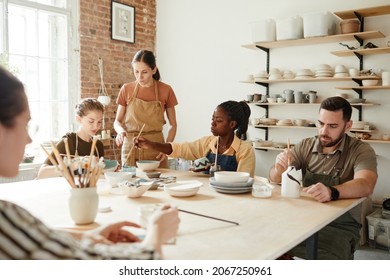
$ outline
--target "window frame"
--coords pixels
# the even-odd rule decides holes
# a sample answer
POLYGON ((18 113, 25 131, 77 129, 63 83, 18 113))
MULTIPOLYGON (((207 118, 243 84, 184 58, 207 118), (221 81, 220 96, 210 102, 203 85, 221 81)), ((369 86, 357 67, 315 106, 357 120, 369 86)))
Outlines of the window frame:
MULTIPOLYGON (((67 32, 67 58, 68 62, 67 66, 68 70, 67 74, 68 78, 68 104, 67 113, 70 118, 69 123, 68 131, 73 131, 77 126, 75 115, 74 108, 80 98, 80 44, 78 28, 79 20, 79 1, 75 0, 66 0, 66 8, 60 8, 26 0, 0 0, 0 11, 3 20, 0 24, 0 36, 2 36, 2 44, 0 44, 0 53, 9 53, 9 37, 8 18, 7 13, 9 4, 17 5, 23 7, 42 10, 67 16, 66 17, 68 34, 67 32)), ((63 135, 56 135, 56 137, 60 137, 63 135)), ((44 139, 48 141, 52 139, 44 139)))

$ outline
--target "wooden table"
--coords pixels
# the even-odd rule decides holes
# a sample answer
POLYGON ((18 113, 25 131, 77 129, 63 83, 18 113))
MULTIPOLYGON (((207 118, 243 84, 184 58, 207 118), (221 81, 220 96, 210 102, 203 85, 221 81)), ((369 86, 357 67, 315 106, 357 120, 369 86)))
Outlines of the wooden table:
POLYGON ((181 209, 232 221, 240 223, 236 225, 180 212, 181 221, 178 235, 175 244, 163 246, 164 258, 169 259, 199 260, 244 259, 275 259, 306 239, 315 236, 316 232, 344 213, 363 201, 365 199, 347 199, 326 203, 318 203, 303 192, 300 198, 294 199, 281 198, 280 193, 280 186, 275 186, 271 198, 254 198, 251 193, 243 194, 224 194, 216 192, 209 185, 209 178, 202 174, 198 174, 165 169, 162 176, 177 176, 177 180, 198 180, 204 183, 197 195, 190 197, 172 197, 160 189, 147 191, 141 198, 129 198, 120 194, 99 195, 99 201, 100 205, 109 205, 113 211, 105 213, 98 213, 95 223, 88 226, 78 226, 74 224, 70 217, 68 209, 69 186, 64 178, 55 178, 0 184, 0 199, 6 199, 17 203, 26 208, 50 226, 54 227, 80 229, 88 229, 104 224, 125 220, 138 221, 137 213, 140 205, 151 203, 169 203, 177 206, 181 209))

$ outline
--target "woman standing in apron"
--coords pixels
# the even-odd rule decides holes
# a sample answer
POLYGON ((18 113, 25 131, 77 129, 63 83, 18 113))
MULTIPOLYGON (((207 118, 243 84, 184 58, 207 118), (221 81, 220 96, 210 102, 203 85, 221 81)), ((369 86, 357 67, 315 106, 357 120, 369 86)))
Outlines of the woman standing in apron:
POLYGON ((143 137, 139 137, 135 142, 136 147, 156 150, 175 158, 183 158, 187 160, 194 160, 203 157, 207 157, 209 161, 214 164, 217 155, 217 163, 221 168, 221 170, 230 171, 237 171, 248 172, 253 178, 255 167, 255 154, 251 143, 240 139, 241 136, 245 134, 248 128, 248 123, 251 110, 246 102, 226 101, 217 106, 213 114, 212 119, 211 128, 212 136, 206 136, 192 142, 178 143, 169 143, 165 144, 149 141, 143 137))
POLYGON ((164 154, 151 150, 131 149, 133 142, 133 138, 137 136, 142 128, 142 136, 152 141, 164 143, 163 127, 166 122, 163 114, 166 113, 170 127, 165 141, 170 142, 174 140, 176 133, 177 127, 175 107, 178 103, 172 88, 168 85, 160 81, 160 74, 156 64, 155 56, 151 51, 143 50, 139 50, 135 55, 132 61, 132 66, 136 81, 124 84, 120 90, 117 100, 118 107, 114 124, 114 128, 117 133, 116 140, 117 145, 122 146, 121 159, 122 166, 135 166, 137 160, 160 160, 160 167, 167 167, 167 158, 164 154))

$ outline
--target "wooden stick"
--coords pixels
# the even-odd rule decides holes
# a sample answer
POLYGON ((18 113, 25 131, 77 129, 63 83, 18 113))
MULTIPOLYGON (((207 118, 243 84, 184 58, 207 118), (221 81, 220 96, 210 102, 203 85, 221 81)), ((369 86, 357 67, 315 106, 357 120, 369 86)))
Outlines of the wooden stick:
POLYGON ((77 187, 67 167, 63 161, 61 156, 60 155, 58 150, 53 142, 51 140, 50 144, 51 142, 52 149, 56 159, 61 167, 61 170, 62 174, 69 183, 73 189, 77 187))
POLYGON ((234 224, 237 225, 239 225, 239 223, 235 222, 222 219, 214 217, 201 214, 197 213, 184 210, 180 209, 178 209, 178 211, 190 214, 199 216, 212 219, 221 221, 234 224))
POLYGON ((94 157, 94 151, 96 146, 97 138, 98 137, 93 137, 92 144, 91 148, 90 155, 88 163, 86 175, 84 183, 85 186, 87 186, 87 183, 90 179, 90 170, 92 162, 92 160, 94 157))
POLYGON ((71 157, 69 147, 68 140, 69 139, 65 137, 64 140, 65 147, 66 151, 67 158, 70 159, 71 157))
POLYGON ((49 153, 41 143, 41 148, 43 149, 51 163, 52 163, 52 165, 58 168, 58 164, 57 163, 51 155, 50 153, 49 155, 49 153))
POLYGON ((217 143, 216 148, 215 163, 215 167, 216 169, 214 170, 217 170, 217 160, 218 154, 219 144, 220 136, 217 136, 217 143))
MULTIPOLYGON (((124 163, 122 163, 122 166, 126 166, 125 165, 131 154, 134 147, 134 139, 132 145, 132 146, 126 158, 124 163)), ((137 139, 139 138, 145 126, 145 123, 144 123, 136 138, 137 139)))
MULTIPOLYGON (((287 141, 287 148, 290 153, 290 138, 288 138, 287 141)), ((290 166, 291 165, 290 158, 288 155, 288 166, 290 166)))

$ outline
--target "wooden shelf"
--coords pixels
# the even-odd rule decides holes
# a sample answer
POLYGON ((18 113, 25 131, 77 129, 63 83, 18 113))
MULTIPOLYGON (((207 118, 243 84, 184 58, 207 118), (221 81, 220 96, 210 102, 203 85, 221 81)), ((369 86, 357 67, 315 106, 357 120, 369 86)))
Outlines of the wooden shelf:
POLYGON ((317 129, 317 127, 313 127, 299 126, 292 125, 288 126, 287 124, 287 126, 275 125, 256 125, 253 127, 258 128, 287 128, 292 129, 290 128, 298 129, 296 128, 301 129, 317 129))
POLYGON ((348 10, 344 11, 334 12, 334 14, 342 19, 352 19, 357 18, 356 13, 363 17, 369 17, 390 14, 390 5, 385 5, 387 6, 383 6, 368 8, 353 10, 348 10))
POLYGON ((356 129, 351 128, 350 131, 350 132, 355 133, 355 132, 360 133, 371 133, 375 131, 371 129, 371 130, 356 129))
POLYGON ((384 86, 378 85, 380 86, 364 86, 348 87, 335 87, 336 89, 347 90, 375 90, 390 89, 390 86, 384 86))
POLYGON ((376 48, 364 49, 350 50, 336 51, 332 51, 331 53, 339 57, 355 56, 357 54, 362 55, 366 55, 385 54, 390 54, 390 47, 383 47, 381 48, 376 48))
POLYGON ((351 106, 378 106, 381 104, 367 103, 350 103, 351 106))
POLYGON ((253 102, 254 105, 259 106, 292 106, 317 106, 321 104, 319 103, 276 103, 269 103, 253 102))
POLYGON ((260 42, 262 43, 244 45, 241 47, 250 48, 248 49, 258 50, 258 47, 261 47, 269 49, 276 48, 289 47, 307 45, 319 44, 332 43, 336 43, 346 41, 356 41, 356 37, 363 40, 380 38, 384 38, 386 36, 379 31, 367 31, 365 32, 361 32, 345 34, 341 34, 328 36, 308 38, 292 40, 284 40, 268 42, 260 42))
POLYGON ((303 82, 330 82, 347 81, 351 81, 352 79, 351 77, 337 78, 332 77, 318 78, 312 77, 314 78, 296 79, 284 79, 272 80, 264 79, 260 80, 240 81, 243 83, 263 83, 267 84, 278 83, 284 83, 303 82))
MULTIPOLYGON (((387 144, 390 144, 390 140, 374 139, 369 139, 365 140, 361 140, 361 141, 369 143, 387 144)), ((255 150, 266 150, 281 151, 285 149, 281 148, 271 147, 266 147, 266 146, 264 147, 254 147, 255 150)))
POLYGON ((374 139, 368 139, 366 140, 362 140, 363 142, 374 143, 390 144, 390 140, 374 139))

